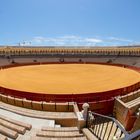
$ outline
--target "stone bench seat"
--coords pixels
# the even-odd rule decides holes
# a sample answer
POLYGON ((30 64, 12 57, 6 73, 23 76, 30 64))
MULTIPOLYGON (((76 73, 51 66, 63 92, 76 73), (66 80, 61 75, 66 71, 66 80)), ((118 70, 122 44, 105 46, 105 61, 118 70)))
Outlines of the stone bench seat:
MULTIPOLYGON (((10 123, 14 124, 18 126, 21 126, 18 128, 22 129, 20 127, 22 127, 28 130, 29 130, 33 127, 31 125, 23 122, 12 119, 2 115, 0 115, 0 119, 4 120, 10 123)), ((23 129, 23 131, 24 131, 24 130, 23 129)))
POLYGON ((16 125, 7 121, 0 119, 0 125, 4 126, 19 133, 21 134, 25 134, 26 130, 24 127, 16 125))
POLYGON ((138 104, 140 104, 140 97, 137 98, 126 103, 125 103, 128 107, 132 107, 138 104))
POLYGON ((78 120, 77 115, 73 112, 51 112, 43 111, 33 110, 25 108, 15 106, 8 104, 5 103, 0 101, 0 109, 6 110, 12 112, 23 116, 27 116, 29 117, 42 119, 55 120, 55 122, 61 125, 66 127, 71 126, 77 126, 77 122, 78 120))
POLYGON ((73 137, 69 138, 61 138, 63 137, 59 138, 58 137, 56 138, 52 137, 54 138, 46 137, 40 137, 36 136, 32 136, 28 138, 31 140, 86 140, 88 139, 84 136, 80 137, 76 137, 72 138, 73 137))
POLYGON ((5 93, 0 92, 0 101, 2 101, 2 102, 17 106, 30 109, 44 111, 59 112, 72 112, 73 110, 73 103, 70 102, 69 104, 68 102, 62 103, 49 102, 41 101, 35 101, 23 99, 10 96, 3 94, 5 93))
POLYGON ((8 140, 7 137, 1 134, 0 135, 0 140, 8 140))
POLYGON ((28 109, 24 108, 11 105, 1 102, 0 103, 0 108, 16 113, 22 115, 32 117, 47 119, 55 119, 53 120, 59 119, 63 119, 61 118, 68 119, 77 119, 76 114, 75 116, 74 112, 52 112, 40 111, 28 109))
POLYGON ((15 139, 18 137, 18 133, 16 131, 9 129, 8 128, 1 125, 0 126, 0 134, 2 134, 10 138, 15 139))
POLYGON ((68 138, 81 137, 84 135, 82 134, 81 134, 78 132, 77 131, 73 132, 60 132, 46 131, 38 131, 36 134, 36 136, 45 137, 51 137, 62 138, 60 137, 64 138, 68 138))
POLYGON ((42 129, 40 130, 45 131, 53 131, 58 132, 56 131, 61 132, 69 132, 74 131, 78 131, 80 130, 76 127, 59 127, 61 128, 53 127, 42 127, 42 129))

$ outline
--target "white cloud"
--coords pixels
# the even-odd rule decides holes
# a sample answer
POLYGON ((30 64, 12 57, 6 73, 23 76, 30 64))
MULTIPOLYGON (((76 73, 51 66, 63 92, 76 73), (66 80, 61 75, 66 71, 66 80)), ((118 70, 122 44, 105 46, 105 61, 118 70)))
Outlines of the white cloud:
POLYGON ((126 39, 122 38, 113 37, 109 37, 109 40, 112 41, 127 42, 133 42, 133 40, 126 39))
POLYGON ((93 38, 89 38, 77 36, 64 36, 52 38, 37 36, 39 37, 35 37, 32 39, 32 43, 35 44, 44 44, 44 42, 47 46, 47 44, 50 45, 59 45, 57 46, 62 45, 66 45, 70 46, 68 45, 72 45, 76 46, 75 45, 79 46, 84 45, 93 45, 93 46, 97 44, 98 43, 102 42, 102 41, 101 39, 93 38))
POLYGON ((41 43, 46 41, 46 38, 39 36, 35 37, 34 37, 32 41, 32 42, 41 43))
POLYGON ((85 41, 88 42, 93 43, 91 42, 96 43, 101 43, 103 41, 101 39, 91 38, 85 38, 85 41))
POLYGON ((64 35, 66 36, 54 37, 49 37, 37 36, 32 39, 28 41, 25 42, 31 42, 31 45, 40 46, 38 45, 43 46, 119 46, 136 44, 140 44, 140 43, 139 43, 135 41, 123 38, 115 37, 86 37, 71 35, 64 35))
POLYGON ((69 39, 80 39, 81 37, 80 36, 70 35, 64 35, 66 36, 62 36, 58 38, 69 39))

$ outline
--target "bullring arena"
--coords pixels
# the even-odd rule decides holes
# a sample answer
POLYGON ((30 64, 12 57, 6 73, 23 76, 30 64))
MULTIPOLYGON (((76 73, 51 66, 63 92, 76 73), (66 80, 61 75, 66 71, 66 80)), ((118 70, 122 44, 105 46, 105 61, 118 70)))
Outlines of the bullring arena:
POLYGON ((0 138, 1 134, 11 139, 25 140, 46 140, 50 138, 53 138, 65 140, 69 138, 68 140, 92 140, 96 138, 99 139, 111 140, 113 136, 118 135, 119 132, 119 137, 128 139, 129 133, 133 133, 140 128, 140 120, 139 116, 136 116, 140 106, 140 51, 139 47, 119 47, 81 48, 49 47, 25 47, 9 46, 0 48, 0 113, 6 117, 0 115, 0 138), (81 115, 82 105, 87 102, 89 105, 90 113, 96 118, 89 123, 81 115), (61 125, 60 129, 68 132, 68 134, 57 134, 59 130, 55 130, 55 123, 57 128, 57 124, 61 125), (15 124, 26 128, 29 132, 26 133, 21 135, 21 131, 15 126, 15 124), (48 124, 53 124, 53 129, 41 127, 43 123, 48 127, 48 124), (40 119, 39 123, 34 122, 34 118, 40 119), (85 131, 83 127, 89 128, 90 132, 85 131), (22 115, 25 125, 18 115, 22 115), (12 125, 6 124, 5 121, 12 122, 12 125), (20 123, 15 122, 13 119, 19 119, 20 123), (89 133, 93 132, 94 138, 89 133), (44 119, 49 122, 44 123, 44 119), (78 132, 73 133, 76 131, 78 126, 78 132), (80 129, 82 133, 78 134, 80 129), (109 115, 110 117, 103 115, 109 115))
POLYGON ((94 97, 94 94, 100 96, 101 93, 108 94, 108 91, 123 89, 134 86, 134 85, 139 84, 140 80, 140 74, 137 72, 133 70, 121 67, 105 65, 97 64, 78 64, 74 63, 76 64, 49 64, 39 65, 23 66, 10 68, 6 69, 2 69, 0 72, 0 81, 1 89, 5 89, 7 93, 11 93, 12 95, 12 90, 14 90, 13 93, 17 92, 19 96, 25 96, 28 100, 28 96, 30 96, 30 93, 37 97, 31 99, 34 100, 38 97, 41 96, 45 96, 43 100, 47 99, 47 97, 51 98, 51 102, 52 101, 56 98, 53 96, 58 95, 55 97, 62 98, 63 96, 63 101, 67 101, 70 97, 72 98, 76 101, 74 98, 78 98, 78 96, 82 94, 83 95, 85 99, 94 97))

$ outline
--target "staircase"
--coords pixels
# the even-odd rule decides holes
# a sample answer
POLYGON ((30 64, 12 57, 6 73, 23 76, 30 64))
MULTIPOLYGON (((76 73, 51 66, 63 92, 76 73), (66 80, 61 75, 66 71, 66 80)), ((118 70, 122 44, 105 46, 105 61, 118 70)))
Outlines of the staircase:
POLYGON ((139 140, 140 138, 140 130, 137 131, 131 134, 128 133, 123 127, 115 118, 107 116, 92 112, 89 112, 89 116, 88 123, 87 125, 89 130, 90 130, 92 134, 98 138, 98 140, 132 140, 136 139, 134 140, 139 140), (92 120, 91 118, 92 115, 92 120), (94 119, 93 117, 94 115, 94 119))

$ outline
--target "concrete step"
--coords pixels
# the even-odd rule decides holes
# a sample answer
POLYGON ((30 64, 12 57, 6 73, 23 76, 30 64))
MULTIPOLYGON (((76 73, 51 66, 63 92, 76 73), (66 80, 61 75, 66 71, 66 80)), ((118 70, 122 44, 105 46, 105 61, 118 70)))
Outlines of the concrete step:
MULTIPOLYGON (((19 140, 86 140, 88 139, 84 136, 80 137, 68 138, 53 138, 55 137, 51 138, 45 137, 31 136, 27 136, 19 140)), ((94 140, 94 139, 93 138, 93 140, 94 140)), ((95 140, 96 140, 96 139, 95 138, 95 140)))
POLYGON ((79 133, 79 129, 76 127, 59 127, 61 128, 57 127, 52 128, 50 127, 42 127, 41 131, 42 130, 43 131, 47 131, 60 132, 69 132, 78 131, 79 133))
POLYGON ((84 135, 82 134, 80 134, 80 133, 76 131, 72 132, 60 132, 46 131, 38 131, 36 134, 36 136, 42 137, 46 137, 53 138, 53 137, 60 138, 68 138, 81 137, 84 135))

